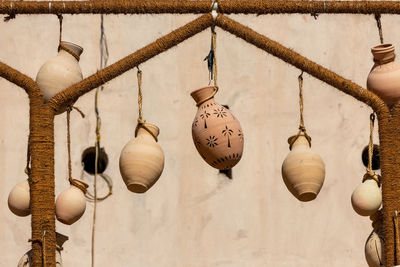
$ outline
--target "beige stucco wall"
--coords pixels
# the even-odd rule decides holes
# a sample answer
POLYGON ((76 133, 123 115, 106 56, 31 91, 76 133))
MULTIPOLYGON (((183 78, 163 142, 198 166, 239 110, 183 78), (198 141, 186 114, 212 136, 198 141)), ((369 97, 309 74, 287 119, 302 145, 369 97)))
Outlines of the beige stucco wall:
MULTIPOLYGON (((297 132, 298 122, 298 70, 217 28, 218 48, 217 53, 220 91, 215 99, 222 104, 227 104, 241 123, 245 134, 245 148, 242 160, 233 171, 233 179, 229 180, 203 162, 191 142, 191 123, 196 111, 190 92, 208 83, 208 73, 204 59, 210 48, 210 31, 205 31, 143 64, 144 116, 150 122, 156 123, 161 129, 159 140, 166 157, 164 173, 157 184, 146 195, 135 195, 127 190, 119 174, 118 161, 120 151, 133 134, 137 117, 137 90, 136 71, 131 71, 108 83, 100 96, 100 110, 102 118, 102 144, 109 155, 110 163, 106 173, 114 179, 113 196, 98 205, 96 228, 96 266, 187 267, 293 267, 318 267, 367 266, 364 257, 364 243, 371 230, 369 218, 356 215, 351 206, 350 197, 353 190, 361 181, 364 169, 359 156, 368 139, 370 108, 333 88, 305 74, 304 78, 305 120, 308 131, 313 138, 313 149, 322 156, 326 165, 326 180, 318 198, 311 203, 300 203, 285 188, 280 171, 282 162, 288 152, 287 137, 297 132)), ((311 15, 243 16, 232 17, 363 86, 372 63, 370 48, 378 43, 378 35, 373 16, 353 15, 320 15, 316 21, 311 15)), ((19 259, 30 247, 30 217, 20 218, 12 214, 7 207, 8 193, 16 183, 26 178, 24 170, 28 125, 28 101, 24 91, 0 78, 0 236, 1 266, 16 266, 19 259)), ((56 55, 58 36, 58 21, 56 16, 21 16, 7 23, 0 21, 0 60, 34 78, 42 62, 56 55)), ((105 25, 112 63, 196 17, 192 15, 114 15, 105 17, 105 25)), ((64 39, 82 45, 85 50, 80 63, 85 77, 99 68, 99 15, 64 15, 64 39)), ((85 215, 71 227, 57 222, 57 230, 70 238, 64 246, 63 256, 64 266, 90 266, 90 251, 93 204, 88 202, 85 215)), ((72 142, 73 176, 92 183, 92 176, 82 173, 80 157, 83 150, 94 143, 95 120, 93 106, 94 93, 89 93, 75 103, 88 115, 82 120, 76 112, 72 116, 72 142)), ((56 152, 56 196, 67 188, 66 122, 64 113, 56 118, 55 144, 56 152)), ((399 17, 382 16, 385 40, 397 45, 400 39, 397 29, 399 17)), ((101 183, 100 194, 106 192, 106 185, 101 183)))

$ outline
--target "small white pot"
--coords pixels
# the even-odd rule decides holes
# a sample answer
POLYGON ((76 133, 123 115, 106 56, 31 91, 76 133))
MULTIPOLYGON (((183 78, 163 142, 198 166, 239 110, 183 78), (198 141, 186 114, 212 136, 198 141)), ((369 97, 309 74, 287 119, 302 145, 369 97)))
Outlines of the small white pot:
POLYGON ((16 185, 11 191, 8 198, 8 206, 9 208, 15 215, 20 216, 27 216, 31 214, 30 207, 30 188, 28 180, 24 180, 16 185))
POLYGON ((381 190, 378 185, 376 181, 372 179, 367 179, 353 191, 351 198, 351 202, 354 210, 361 216, 369 216, 373 214, 378 210, 381 205, 382 201, 382 195, 381 190))

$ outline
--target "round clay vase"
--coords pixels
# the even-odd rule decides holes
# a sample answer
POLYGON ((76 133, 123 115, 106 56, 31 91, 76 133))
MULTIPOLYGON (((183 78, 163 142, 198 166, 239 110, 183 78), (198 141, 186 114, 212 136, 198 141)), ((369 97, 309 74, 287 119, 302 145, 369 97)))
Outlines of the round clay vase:
POLYGON ((397 102, 400 98, 400 65, 393 60, 395 59, 394 46, 391 44, 383 44, 374 47, 371 49, 375 63, 370 72, 367 79, 367 88, 376 94, 390 107, 397 102))
MULTIPOLYGON (((45 101, 47 101, 59 92, 80 81, 83 79, 82 72, 77 59, 71 54, 65 50, 61 47, 56 57, 49 60, 42 65, 36 77, 36 81, 44 97, 45 101)), ((75 44, 68 42, 62 42, 62 44, 78 56, 82 55, 83 48, 75 44)))
POLYGON ((369 236, 365 244, 365 257, 369 267, 380 267, 384 266, 385 257, 384 248, 383 230, 381 225, 377 226, 379 227, 374 228, 374 229, 369 236))
POLYGON ((129 190, 136 193, 143 193, 150 189, 157 181, 163 172, 164 164, 164 154, 162 149, 158 143, 155 137, 157 137, 159 133, 159 128, 155 125, 149 123, 145 123, 143 128, 140 124, 137 132, 137 136, 125 145, 121 153, 119 161, 120 171, 122 177, 128 189, 129 190))
POLYGON ((293 144, 290 152, 285 159, 282 165, 282 176, 285 184, 290 192, 299 200, 305 202, 314 200, 317 196, 322 187, 325 177, 325 166, 323 161, 320 156, 312 151, 308 141, 304 135, 300 135, 293 144))
POLYGON ((382 194, 380 189, 377 183, 374 179, 367 179, 354 190, 351 197, 351 201, 353 208, 359 215, 364 216, 369 216, 373 214, 378 210, 381 205, 382 201, 382 194))
POLYGON ((56 200, 56 216, 59 221, 65 224, 70 225, 79 220, 84 213, 86 208, 86 203, 85 192, 88 185, 81 181, 74 179, 74 183, 71 184, 70 187, 59 195, 56 200), (77 185, 73 184, 76 183, 77 185))
POLYGON ((17 184, 11 191, 8 198, 8 206, 9 208, 15 215, 23 217, 23 216, 27 216, 31 214, 30 207, 30 188, 28 180, 26 180, 17 184))
POLYGON ((221 105, 215 102, 213 95, 215 90, 213 86, 209 86, 193 91, 191 95, 198 105, 198 110, 192 124, 192 137, 196 148, 201 157, 211 166, 217 169, 222 170, 232 169, 240 160, 242 156, 244 143, 244 137, 242 129, 239 122, 229 110, 221 105))

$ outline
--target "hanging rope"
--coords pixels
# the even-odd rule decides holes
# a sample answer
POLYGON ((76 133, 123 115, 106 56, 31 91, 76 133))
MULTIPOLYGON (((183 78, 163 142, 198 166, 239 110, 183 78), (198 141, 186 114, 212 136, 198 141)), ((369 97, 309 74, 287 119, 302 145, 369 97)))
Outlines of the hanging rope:
POLYGON ((152 135, 155 140, 158 141, 158 139, 156 135, 146 126, 146 122, 143 118, 143 104, 142 85, 142 72, 138 66, 137 68, 137 72, 138 90, 138 109, 139 117, 138 115, 137 125, 135 131, 135 137, 136 137, 140 128, 141 128, 145 129, 148 133, 152 135))
POLYGON ((395 213, 393 218, 394 224, 395 242, 395 261, 396 267, 400 262, 400 246, 399 221, 399 215, 397 210, 395 210, 395 213))
POLYGON ((373 147, 374 147, 373 140, 373 135, 375 118, 375 114, 371 112, 370 117, 370 135, 368 149, 368 165, 366 169, 366 173, 363 178, 363 182, 366 180, 371 179, 375 180, 377 183, 379 187, 381 182, 381 177, 373 171, 372 167, 373 147))
POLYGON ((209 54, 203 59, 208 61, 207 62, 209 73, 209 86, 213 80, 214 84, 214 92, 208 97, 202 100, 197 102, 197 106, 199 106, 205 102, 213 98, 218 91, 217 80, 217 70, 216 51, 216 47, 217 49, 216 42, 216 37, 215 26, 214 24, 211 28, 211 46, 209 54))
POLYGON ((61 14, 57 14, 57 15, 59 22, 59 43, 58 50, 59 52, 61 48, 70 54, 74 57, 75 57, 78 62, 80 60, 80 56, 78 55, 77 54, 62 43, 62 38, 63 20, 63 16, 61 14))
POLYGON ((30 165, 31 156, 30 143, 30 133, 28 136, 27 152, 26 163, 25 172, 28 176, 29 181, 30 179, 31 170, 30 165))
POLYGON ((383 37, 382 27, 381 20, 381 15, 380 13, 376 13, 375 15, 375 19, 376 21, 379 34, 381 44, 385 43, 384 42, 383 37))
POLYGON ((303 70, 299 76, 298 75, 299 93, 299 101, 300 117, 299 130, 297 134, 296 135, 289 138, 288 141, 290 149, 291 150, 294 143, 300 136, 304 136, 307 140, 311 148, 311 137, 307 134, 304 122, 303 109, 304 111, 303 96, 303 70))

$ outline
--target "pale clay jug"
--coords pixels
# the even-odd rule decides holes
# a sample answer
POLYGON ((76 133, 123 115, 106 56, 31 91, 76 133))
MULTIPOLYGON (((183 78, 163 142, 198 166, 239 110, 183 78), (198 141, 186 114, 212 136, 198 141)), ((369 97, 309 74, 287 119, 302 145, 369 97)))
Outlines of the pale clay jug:
POLYGON ((79 187, 75 186, 74 184, 70 184, 70 187, 59 195, 56 200, 56 216, 59 221, 65 224, 70 225, 79 220, 84 213, 86 208, 86 204, 85 191, 82 189, 88 187, 88 185, 81 181, 75 180, 73 181, 79 185, 79 187))
POLYGON ((370 72, 367 79, 367 88, 379 96, 390 107, 397 102, 400 98, 400 65, 393 60, 395 59, 394 46, 391 44, 383 44, 373 47, 371 50, 375 63, 370 72))
POLYGON ((209 86, 193 91, 191 95, 198 105, 198 109, 192 124, 192 136, 195 147, 202 158, 211 166, 217 169, 222 170, 232 169, 240 160, 242 156, 244 143, 244 137, 242 129, 239 122, 228 109, 215 102, 213 95, 215 90, 213 86, 209 86), (201 102, 207 98, 211 98, 202 103, 201 102))
POLYGON ((285 184, 290 192, 298 199, 304 202, 314 200, 317 196, 321 189, 325 178, 325 166, 323 161, 320 156, 312 151, 308 141, 304 135, 300 135, 293 144, 292 149, 285 159, 282 165, 282 176, 285 184))
POLYGON ((354 190, 351 197, 351 201, 353 208, 359 215, 364 216, 369 216, 373 214, 378 210, 381 205, 382 201, 382 195, 381 190, 378 185, 376 181, 372 179, 367 179, 354 190))
MULTIPOLYGON (((36 81, 43 95, 44 100, 47 101, 59 92, 80 81, 83 79, 82 72, 77 59, 71 54, 65 50, 61 47, 56 57, 49 60, 42 65, 36 77, 36 81)), ((65 46, 79 57, 83 53, 83 48, 75 44, 68 42, 61 42, 65 46)))
POLYGON ((8 198, 8 206, 9 208, 15 215, 20 216, 27 216, 31 214, 30 207, 30 188, 28 180, 24 180, 16 185, 11 191, 8 198))
MULTIPOLYGON (((68 240, 68 237, 57 232, 56 233, 56 267, 63 267, 61 255, 61 250, 63 250, 63 246, 64 242, 68 240)), ((19 261, 17 267, 31 267, 32 265, 32 250, 30 250, 24 254, 19 261)))
POLYGON ((365 257, 369 267, 382 267, 384 266, 385 258, 384 248, 385 248, 383 236, 383 231, 382 224, 383 223, 379 222, 374 225, 374 229, 373 230, 366 241, 365 246, 365 257))
POLYGON ((157 137, 159 133, 159 128, 155 125, 148 123, 144 123, 144 126, 149 130, 147 130, 139 125, 136 138, 133 139, 126 144, 121 152, 119 163, 121 175, 128 189, 129 190, 136 193, 143 193, 150 189, 157 181, 163 172, 164 164, 164 154, 162 149, 157 142, 155 137, 157 137))

